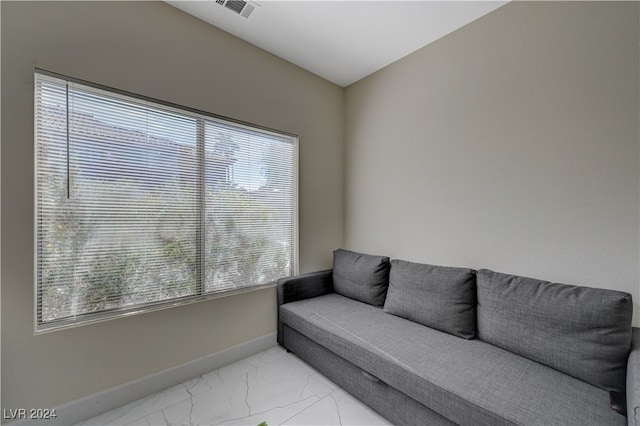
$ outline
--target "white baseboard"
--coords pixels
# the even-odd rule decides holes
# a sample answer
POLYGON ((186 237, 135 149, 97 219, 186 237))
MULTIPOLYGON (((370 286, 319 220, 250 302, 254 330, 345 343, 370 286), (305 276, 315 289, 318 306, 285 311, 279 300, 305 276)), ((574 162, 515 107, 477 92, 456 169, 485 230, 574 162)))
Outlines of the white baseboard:
POLYGON ((159 372, 79 399, 56 407, 57 418, 45 421, 23 420, 9 423, 13 426, 34 425, 72 425, 129 403, 157 392, 237 361, 267 349, 276 345, 276 332, 246 342, 159 372))

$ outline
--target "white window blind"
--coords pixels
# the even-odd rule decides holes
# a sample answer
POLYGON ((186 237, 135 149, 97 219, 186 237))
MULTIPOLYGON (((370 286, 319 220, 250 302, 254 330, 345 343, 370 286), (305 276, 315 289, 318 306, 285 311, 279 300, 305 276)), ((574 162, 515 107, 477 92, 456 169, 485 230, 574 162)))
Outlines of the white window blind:
POLYGON ((267 284, 297 272, 297 137, 287 135, 48 73, 38 71, 35 75, 36 231, 36 331, 43 331, 196 300, 267 284))

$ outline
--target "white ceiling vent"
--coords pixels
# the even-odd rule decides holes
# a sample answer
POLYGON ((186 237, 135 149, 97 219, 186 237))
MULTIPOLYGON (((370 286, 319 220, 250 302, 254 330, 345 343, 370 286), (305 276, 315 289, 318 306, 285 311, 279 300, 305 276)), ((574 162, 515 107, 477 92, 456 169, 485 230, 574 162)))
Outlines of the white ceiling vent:
POLYGON ((260 5, 252 1, 236 0, 215 0, 217 4, 221 5, 241 16, 245 18, 249 18, 255 9, 260 5))

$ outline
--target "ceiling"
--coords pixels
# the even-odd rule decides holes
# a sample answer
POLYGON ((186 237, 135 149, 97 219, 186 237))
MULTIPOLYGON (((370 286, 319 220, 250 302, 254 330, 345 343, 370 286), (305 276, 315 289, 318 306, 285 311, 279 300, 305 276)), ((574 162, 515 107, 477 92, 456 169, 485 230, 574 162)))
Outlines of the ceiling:
MULTIPOLYGON (((254 8, 247 19, 219 2, 227 4, 224 0, 187 1, 166 0, 167 3, 265 50, 343 87, 353 83, 507 3, 507 1, 343 1, 313 1, 307 0, 287 1, 262 0, 257 2, 247 1, 254 8)), ((242 2, 235 2, 236 7, 244 5, 243 14, 251 9, 242 2)))

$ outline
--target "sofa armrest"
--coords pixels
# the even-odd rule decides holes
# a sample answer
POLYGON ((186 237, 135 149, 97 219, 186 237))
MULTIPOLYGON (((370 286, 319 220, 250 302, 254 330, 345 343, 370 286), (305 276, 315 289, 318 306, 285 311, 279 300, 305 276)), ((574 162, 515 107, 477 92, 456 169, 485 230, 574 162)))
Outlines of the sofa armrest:
POLYGON ((314 272, 296 276, 279 279, 277 283, 277 294, 278 306, 291 302, 319 296, 333 292, 333 286, 332 269, 322 271, 314 272))
POLYGON ((626 382, 627 413, 628 425, 631 426, 640 426, 640 328, 634 328, 632 330, 632 342, 630 354, 628 360, 626 382))
POLYGON ((323 271, 315 272, 279 279, 277 283, 277 305, 278 325, 277 340, 279 344, 284 346, 283 337, 283 332, 284 326, 280 320, 280 307, 282 304, 319 296, 333 292, 333 280, 332 269, 323 271))

